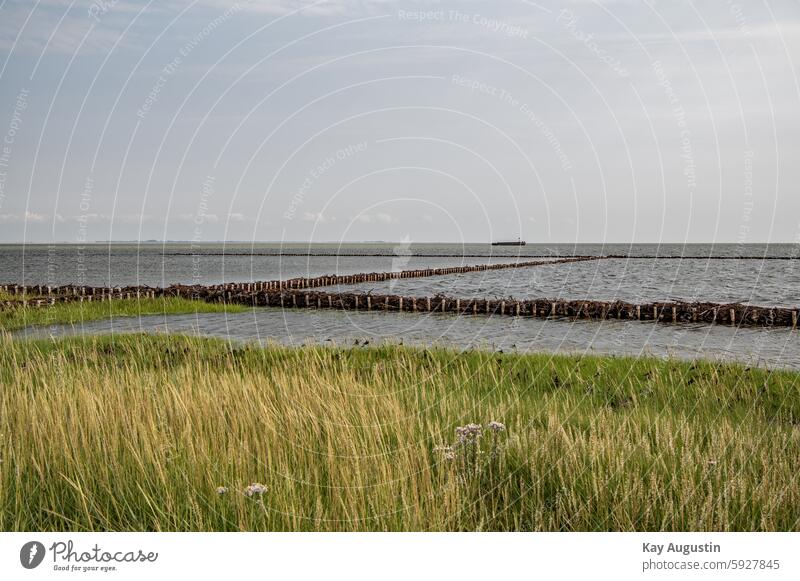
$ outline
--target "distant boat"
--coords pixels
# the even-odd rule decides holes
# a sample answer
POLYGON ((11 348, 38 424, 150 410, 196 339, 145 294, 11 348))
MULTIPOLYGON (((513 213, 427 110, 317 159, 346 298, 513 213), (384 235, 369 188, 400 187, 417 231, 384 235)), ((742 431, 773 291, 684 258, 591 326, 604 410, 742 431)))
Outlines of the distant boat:
POLYGON ((519 239, 513 241, 496 241, 491 243, 492 246, 526 246, 526 241, 519 239))

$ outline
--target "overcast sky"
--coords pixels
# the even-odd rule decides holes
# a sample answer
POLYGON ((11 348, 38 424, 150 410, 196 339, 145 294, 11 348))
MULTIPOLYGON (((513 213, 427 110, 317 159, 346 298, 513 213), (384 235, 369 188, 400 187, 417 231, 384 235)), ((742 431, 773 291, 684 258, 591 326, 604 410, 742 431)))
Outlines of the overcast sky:
POLYGON ((0 241, 171 240, 342 240, 483 241, 521 236, 531 242, 800 242, 800 1, 656 0, 507 1, 277 0, 175 2, 0 0, 0 241))

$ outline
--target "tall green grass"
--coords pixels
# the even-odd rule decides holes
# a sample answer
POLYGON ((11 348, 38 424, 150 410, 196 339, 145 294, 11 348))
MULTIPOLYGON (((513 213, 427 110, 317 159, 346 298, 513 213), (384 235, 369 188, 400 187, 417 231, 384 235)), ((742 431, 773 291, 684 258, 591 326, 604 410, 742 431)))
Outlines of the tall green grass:
POLYGON ((17 330, 28 326, 37 325, 77 324, 116 317, 130 317, 160 314, 168 315, 173 314, 225 312, 242 312, 247 308, 239 305, 228 305, 176 297, 163 297, 161 298, 122 299, 109 301, 75 302, 60 303, 38 307, 19 307, 8 310, 0 310, 0 330, 17 330))
POLYGON ((33 342, 4 339, 0 348, 0 526, 4 530, 324 530, 328 531, 471 530, 797 530, 800 516, 800 375, 709 363, 426 350, 389 346, 367 349, 233 347, 223 342, 184 337, 135 335, 33 342), (473 422, 483 425, 482 437, 453 448, 455 428, 473 422), (263 483, 267 491, 246 496, 245 489, 253 483, 263 483), (505 423, 505 431, 489 432, 488 421, 505 423))

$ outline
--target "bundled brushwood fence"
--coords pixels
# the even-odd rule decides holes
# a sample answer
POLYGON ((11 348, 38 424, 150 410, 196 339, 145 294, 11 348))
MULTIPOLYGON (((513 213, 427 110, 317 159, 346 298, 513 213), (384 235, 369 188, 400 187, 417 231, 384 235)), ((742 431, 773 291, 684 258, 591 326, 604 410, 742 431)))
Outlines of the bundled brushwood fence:
POLYGON ((567 255, 539 254, 517 254, 513 253, 503 254, 486 254, 422 253, 397 254, 389 252, 380 253, 332 252, 325 253, 315 252, 198 252, 163 252, 158 254, 162 256, 185 256, 200 257, 213 256, 236 257, 309 257, 342 258, 368 257, 379 258, 395 258, 400 255, 410 258, 463 258, 508 259, 515 258, 538 259, 545 258, 554 259, 575 258, 598 259, 607 257, 600 255, 585 255, 571 254, 567 255))
POLYGON ((796 328, 798 324, 798 308, 788 308, 700 302, 662 302, 635 304, 618 301, 555 300, 547 299, 518 300, 512 299, 462 299, 443 296, 421 297, 316 291, 307 289, 401 279, 527 267, 601 259, 605 257, 571 257, 553 261, 533 261, 343 275, 330 275, 307 278, 213 285, 174 285, 166 287, 132 286, 124 287, 0 285, 0 291, 15 298, 0 302, 0 310, 24 307, 41 307, 63 302, 82 302, 175 297, 224 303, 291 308, 321 308, 351 310, 410 312, 437 312, 470 315, 502 315, 553 318, 639 320, 672 323, 714 323, 741 326, 775 326, 796 328))
POLYGON ((761 307, 737 303, 727 304, 696 302, 659 302, 644 304, 636 304, 619 301, 608 302, 603 301, 534 299, 529 300, 501 299, 462 299, 439 295, 431 297, 416 297, 362 293, 329 293, 317 291, 288 290, 284 291, 265 291, 253 293, 221 294, 209 299, 238 304, 291 308, 306 308, 373 311, 447 313, 462 315, 494 315, 528 317, 608 320, 651 321, 666 323, 691 323, 722 324, 740 326, 776 326, 797 328, 799 308, 761 307))
MULTIPOLYGON (((597 259, 654 259, 677 260, 797 260, 799 256, 774 256, 752 255, 731 256, 719 255, 696 256, 666 255, 635 255, 613 254, 599 255, 559 254, 465 254, 441 253, 404 254, 409 258, 483 258, 508 259, 516 257, 530 259, 540 259, 544 258, 555 259, 574 258, 597 259)), ((386 252, 382 253, 300 252, 198 252, 161 252, 159 256, 181 256, 204 257, 216 256, 231 257, 299 257, 352 258, 358 257, 393 258, 398 255, 386 252)))
MULTIPOLYGON (((120 287, 98 287, 69 285, 59 286, 31 285, 25 286, 13 284, 0 285, 0 291, 15 296, 21 296, 23 305, 41 306, 58 302, 145 298, 176 297, 203 299, 210 293, 226 292, 230 295, 234 293, 295 289, 304 289, 340 285, 349 285, 370 282, 381 282, 396 279, 416 278, 539 266, 553 264, 559 264, 598 259, 594 257, 582 257, 561 259, 556 261, 532 261, 410 270, 366 273, 347 275, 326 275, 315 277, 301 277, 288 279, 257 282, 229 283, 218 285, 174 285, 167 287, 150 287, 145 285, 120 287)), ((7 308, 19 305, 20 301, 1 301, 0 306, 7 308)))
MULTIPOLYGON (((726 304, 702 302, 660 302, 636 304, 619 301, 605 301, 534 299, 527 300, 505 299, 464 299, 438 295, 431 297, 418 297, 364 293, 339 293, 284 287, 279 289, 261 288, 265 283, 245 283, 233 285, 199 286, 191 287, 177 285, 165 288, 131 287, 112 289, 82 287, 79 295, 54 294, 25 301, 18 301, 12 305, 44 306, 70 300, 95 301, 176 296, 219 303, 264 307, 333 309, 352 311, 375 311, 421 313, 449 313, 460 315, 507 316, 607 320, 648 321, 671 323, 725 324, 739 327, 750 326, 797 328, 800 309, 746 305, 738 303, 726 304)), ((42 293, 44 288, 33 287, 35 292, 42 293)))

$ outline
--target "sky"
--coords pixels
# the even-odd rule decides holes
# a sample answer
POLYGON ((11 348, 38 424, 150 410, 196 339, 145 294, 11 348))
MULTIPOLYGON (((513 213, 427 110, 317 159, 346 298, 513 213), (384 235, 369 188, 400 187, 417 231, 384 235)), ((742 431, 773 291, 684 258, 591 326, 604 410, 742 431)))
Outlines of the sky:
POLYGON ((484 242, 519 237, 541 243, 800 243, 800 0, 572 0, 462 0, 458 2, 373 0, 129 1, 0 0, 0 242, 82 242, 111 240, 484 242))

